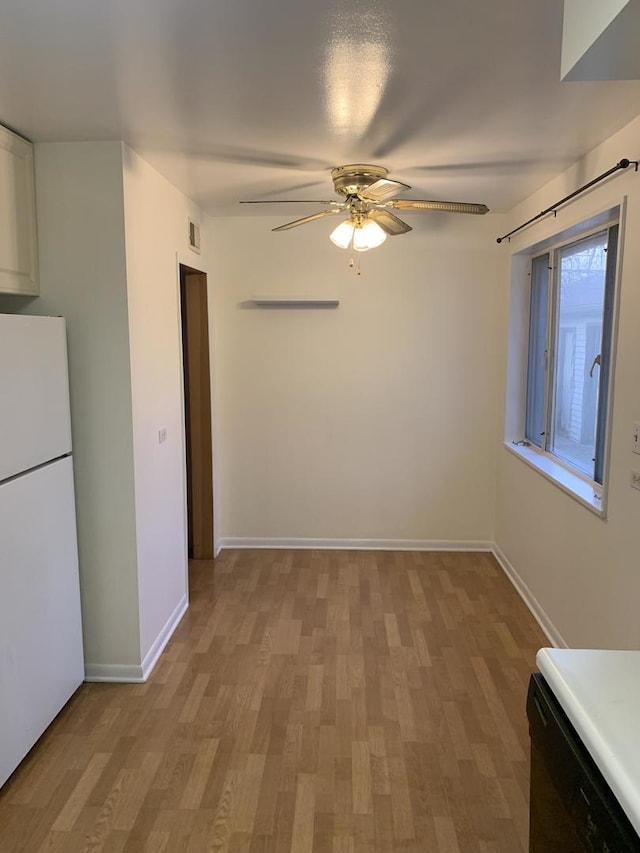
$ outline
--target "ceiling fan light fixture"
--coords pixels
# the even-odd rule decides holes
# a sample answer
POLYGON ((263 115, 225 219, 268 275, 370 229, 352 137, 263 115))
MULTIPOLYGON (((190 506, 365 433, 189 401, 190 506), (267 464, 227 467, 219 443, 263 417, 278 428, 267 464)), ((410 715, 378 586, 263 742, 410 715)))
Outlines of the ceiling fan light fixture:
POLYGON ((347 249, 350 245, 354 235, 354 224, 349 220, 343 220, 333 231, 330 235, 330 240, 340 248, 347 249))
POLYGON ((412 230, 411 226, 394 214, 392 210, 424 211, 441 211, 449 213, 484 214, 489 211, 485 204, 422 199, 396 199, 396 195, 411 188, 406 184, 387 178, 388 172, 385 167, 369 164, 352 164, 334 168, 331 173, 335 192, 341 197, 341 201, 289 199, 264 199, 240 203, 263 204, 290 203, 326 205, 325 209, 273 228, 274 232, 285 231, 316 220, 337 214, 348 216, 330 234, 331 241, 340 248, 363 252, 381 245, 387 237, 405 234, 412 230))
POLYGON ((375 222, 371 220, 366 220, 363 224, 355 229, 353 236, 353 246, 354 250, 362 252, 380 246, 387 239, 387 235, 383 229, 375 222))

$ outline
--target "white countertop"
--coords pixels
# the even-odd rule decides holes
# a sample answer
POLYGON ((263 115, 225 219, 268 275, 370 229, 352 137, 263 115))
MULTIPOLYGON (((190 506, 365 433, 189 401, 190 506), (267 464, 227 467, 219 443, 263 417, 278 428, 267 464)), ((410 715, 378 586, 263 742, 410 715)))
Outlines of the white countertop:
POLYGON ((608 783, 633 826, 640 836, 640 651, 624 651, 553 649, 546 648, 539 651, 536 658, 538 667, 608 783))

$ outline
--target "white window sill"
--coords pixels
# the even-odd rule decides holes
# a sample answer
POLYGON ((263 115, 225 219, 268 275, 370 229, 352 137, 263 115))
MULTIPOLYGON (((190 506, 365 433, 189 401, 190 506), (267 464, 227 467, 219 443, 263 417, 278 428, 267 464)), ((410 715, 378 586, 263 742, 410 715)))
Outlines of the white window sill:
POLYGON ((570 471, 547 455, 541 453, 531 447, 522 446, 505 441, 504 447, 570 496, 601 518, 606 518, 606 509, 604 495, 601 491, 596 493, 593 485, 570 471))

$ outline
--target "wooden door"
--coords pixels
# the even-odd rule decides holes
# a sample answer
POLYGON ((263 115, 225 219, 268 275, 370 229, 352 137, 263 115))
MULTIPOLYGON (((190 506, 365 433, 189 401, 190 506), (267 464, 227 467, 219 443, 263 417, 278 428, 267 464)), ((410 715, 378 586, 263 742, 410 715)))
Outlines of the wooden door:
POLYGON ((207 288, 207 275, 181 264, 180 272, 184 377, 188 526, 189 556, 194 559, 213 559, 213 485, 210 381, 207 288))

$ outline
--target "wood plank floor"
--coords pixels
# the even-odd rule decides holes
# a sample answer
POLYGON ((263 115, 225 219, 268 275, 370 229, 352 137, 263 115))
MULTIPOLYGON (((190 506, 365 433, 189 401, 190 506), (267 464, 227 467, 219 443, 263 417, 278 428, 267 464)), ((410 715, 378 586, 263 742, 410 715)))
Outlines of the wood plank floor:
POLYGON ((536 649, 548 642, 490 554, 320 551, 227 551, 213 563, 191 564, 191 606, 146 685, 86 684, 79 691, 0 792, 0 852, 202 853, 206 851, 238 851, 242 853, 396 853, 526 853, 528 816, 528 742, 524 699, 536 649))

